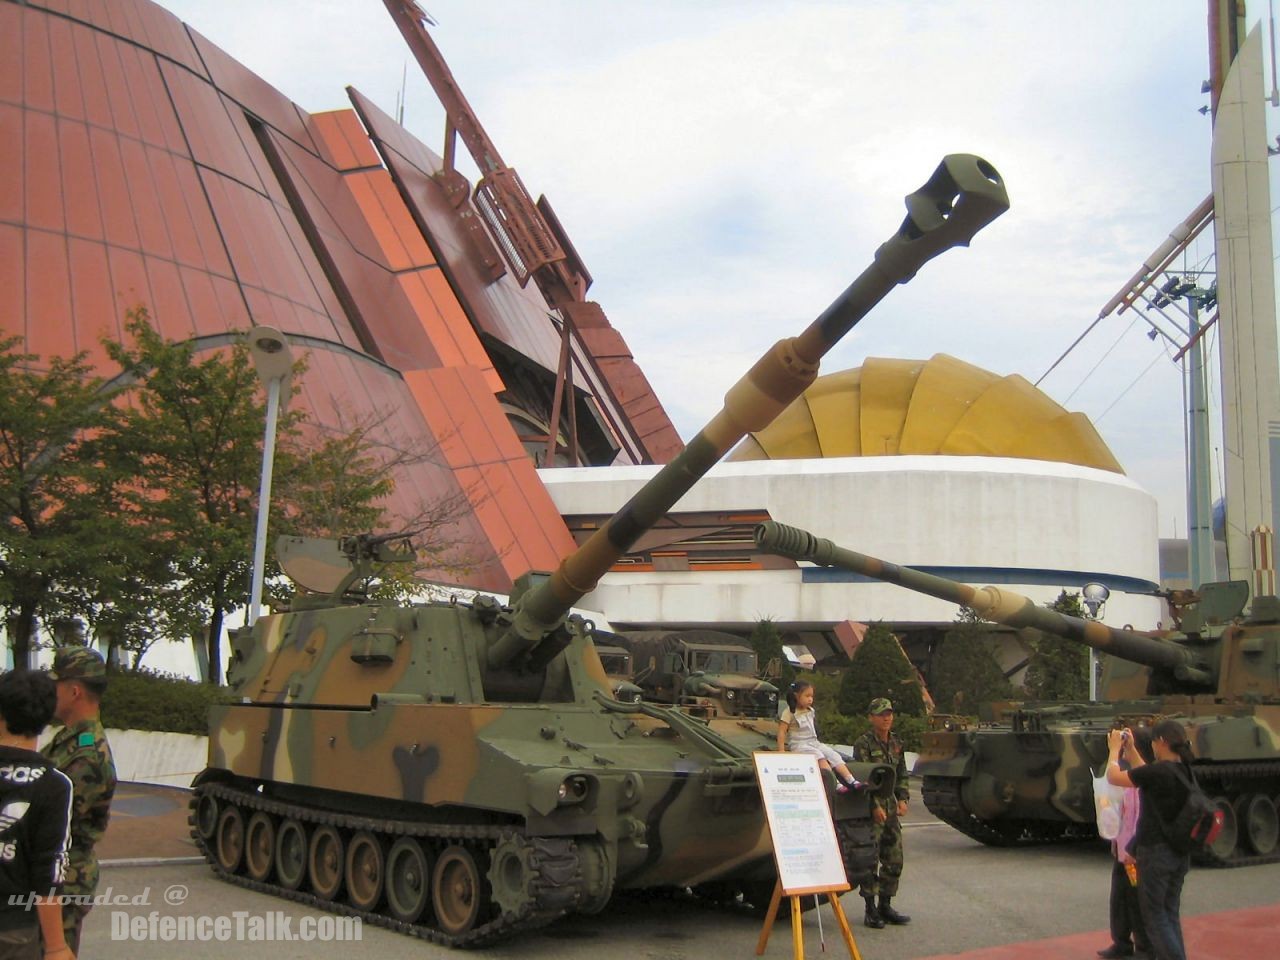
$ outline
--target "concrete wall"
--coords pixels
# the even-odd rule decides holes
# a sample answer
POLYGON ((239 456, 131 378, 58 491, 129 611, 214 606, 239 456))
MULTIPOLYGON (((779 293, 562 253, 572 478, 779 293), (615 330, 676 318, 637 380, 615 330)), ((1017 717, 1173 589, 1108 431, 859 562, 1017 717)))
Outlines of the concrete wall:
MULTIPOLYGON (((1123 475, 1069 464, 987 457, 904 456, 722 463, 680 500, 672 511, 767 509, 774 519, 807 529, 838 544, 900 564, 963 569, 955 578, 979 585, 995 582, 1045 603, 1091 579, 1110 584, 1113 593, 1102 618, 1113 625, 1155 626, 1162 613, 1159 599, 1120 592, 1116 584, 1151 590, 1159 583, 1157 511, 1155 498, 1123 475)), ((747 624, 766 616, 787 624, 820 626, 847 619, 950 622, 956 606, 889 585, 820 577, 826 572, 804 567, 782 571, 609 573, 583 602, 604 609, 614 623, 747 624)), ((563 515, 612 513, 658 470, 653 467, 617 467, 604 471, 585 469, 544 470, 539 473, 563 515)))

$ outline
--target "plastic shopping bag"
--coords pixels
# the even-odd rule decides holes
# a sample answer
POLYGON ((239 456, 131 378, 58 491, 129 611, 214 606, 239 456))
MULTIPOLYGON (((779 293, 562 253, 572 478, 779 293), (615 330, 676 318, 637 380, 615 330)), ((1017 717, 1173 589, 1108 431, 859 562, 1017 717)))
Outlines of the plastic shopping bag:
POLYGON ((1093 781, 1096 821, 1098 833, 1103 839, 1112 840, 1118 836, 1121 828, 1121 802, 1124 796, 1125 788, 1108 783, 1104 772, 1103 776, 1095 777, 1093 781))

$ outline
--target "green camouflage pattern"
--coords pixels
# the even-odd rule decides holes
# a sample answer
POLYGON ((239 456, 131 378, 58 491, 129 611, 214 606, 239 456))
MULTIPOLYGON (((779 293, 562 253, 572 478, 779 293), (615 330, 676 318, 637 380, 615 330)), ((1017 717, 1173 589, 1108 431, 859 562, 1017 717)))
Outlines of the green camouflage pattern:
POLYGON ((1150 726, 1167 717, 1183 723, 1193 748, 1197 780, 1223 811, 1225 827, 1205 859, 1228 867, 1280 860, 1280 601, 1270 596, 1254 597, 1248 611, 1249 587, 1244 582, 1213 583, 1168 596, 1177 630, 1139 632, 1063 615, 1003 588, 976 588, 842 548, 802 530, 768 522, 756 530, 757 543, 770 552, 846 569, 969 607, 985 619, 1019 628, 1033 628, 1099 650, 1102 666, 1099 702, 1020 702, 983 704, 979 719, 933 714, 916 766, 926 806, 941 819, 985 844, 1006 845, 1096 836, 1093 778, 1106 767, 1108 731, 1118 726, 1150 726))
POLYGON ((72 895, 93 894, 98 884, 99 868, 94 848, 107 829, 111 804, 117 781, 115 766, 103 726, 96 717, 59 730, 42 750, 43 754, 73 782, 73 797, 70 845, 63 892, 72 895))
MULTIPOLYGON (((909 781, 904 748, 900 740, 891 733, 888 742, 882 741, 869 729, 852 743, 852 752, 855 762, 884 764, 894 771, 894 786, 891 795, 873 798, 873 805, 885 812, 885 822, 872 825, 876 852, 876 869, 866 877, 860 878, 860 890, 862 897, 880 895, 891 897, 897 894, 904 863, 902 828, 897 809, 897 802, 910 800, 909 781)), ((872 701, 870 712, 875 712, 876 701, 872 701)))
POLYGON ((52 680, 106 680, 105 662, 97 651, 84 646, 67 646, 56 649, 52 666, 49 672, 52 680))

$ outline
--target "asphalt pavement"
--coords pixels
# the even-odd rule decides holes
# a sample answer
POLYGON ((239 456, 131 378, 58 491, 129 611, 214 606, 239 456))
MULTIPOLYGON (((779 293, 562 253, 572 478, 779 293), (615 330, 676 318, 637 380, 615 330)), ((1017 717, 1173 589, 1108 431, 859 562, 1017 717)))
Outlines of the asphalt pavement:
MULTIPOLYGON (((103 864, 99 893, 113 899, 96 907, 87 919, 81 957, 121 960, 232 958, 269 949, 273 960, 370 957, 389 958, 458 957, 458 952, 375 927, 343 928, 333 916, 217 881, 203 864, 191 862, 196 849, 187 835, 187 791, 121 784, 100 852, 103 864), (171 938, 182 922, 206 939, 177 943, 171 938)), ((1104 844, 1073 844, 1014 850, 984 847, 939 822, 915 803, 905 827, 906 869, 895 907, 914 917, 910 926, 872 930, 861 925, 862 902, 854 893, 841 898, 862 958, 870 960, 1088 960, 1109 941, 1106 931, 1110 860, 1104 844)), ((682 896, 621 895, 597 916, 570 916, 530 935, 471 953, 504 960, 598 960, 602 950, 641 960, 735 960, 753 956, 762 921, 741 910, 716 907, 682 896)), ((1280 920, 1280 864, 1230 870, 1194 869, 1182 897, 1188 955, 1196 960, 1241 960, 1272 955, 1280 920)), ((804 915, 805 955, 812 958, 848 956, 829 908, 804 915)), ((773 930, 764 957, 784 960, 792 956, 791 930, 786 922, 773 930)))

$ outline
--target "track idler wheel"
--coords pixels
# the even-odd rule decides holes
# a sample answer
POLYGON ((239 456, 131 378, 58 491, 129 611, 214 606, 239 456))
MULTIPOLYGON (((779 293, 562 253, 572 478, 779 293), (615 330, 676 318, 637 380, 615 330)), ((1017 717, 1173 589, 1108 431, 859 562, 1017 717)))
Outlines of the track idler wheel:
POLYGON ((201 839, 211 842, 216 833, 220 810, 218 800, 209 793, 201 793, 196 803, 194 825, 201 839))

